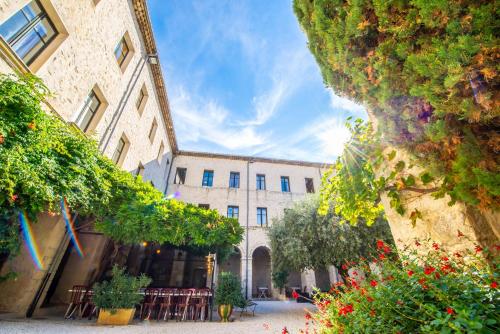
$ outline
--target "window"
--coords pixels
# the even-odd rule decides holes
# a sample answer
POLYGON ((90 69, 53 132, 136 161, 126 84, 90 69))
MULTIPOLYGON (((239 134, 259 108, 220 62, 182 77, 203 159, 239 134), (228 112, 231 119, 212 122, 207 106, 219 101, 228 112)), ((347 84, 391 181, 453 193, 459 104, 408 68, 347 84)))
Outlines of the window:
POLYGON ((240 173, 238 172, 230 172, 229 187, 232 188, 239 188, 240 178, 240 173))
POLYGON ((212 187, 213 183, 213 176, 214 172, 210 170, 205 170, 203 175, 202 186, 208 187, 212 187))
POLYGON ((257 174, 256 179, 257 182, 256 185, 257 190, 265 190, 266 188, 265 175, 261 174, 257 174))
POLYGON ((282 176, 281 179, 281 186, 282 192, 290 192, 290 186, 289 177, 285 176, 282 176))
POLYGON ((174 184, 184 184, 185 182, 186 175, 187 169, 185 168, 181 168, 177 167, 176 172, 176 174, 174 180, 174 184))
POLYGON ((156 119, 153 119, 153 122, 151 126, 150 131, 148 136, 150 141, 153 142, 158 126, 156 119))
POLYGON ((11 46, 20 58, 29 66, 35 59, 54 39, 58 33, 54 25, 41 5, 39 1, 31 1, 30 3, 17 12, 0 26, 0 34, 11 46))
POLYGON ((309 193, 313 193, 315 192, 314 189, 313 179, 311 178, 305 178, 306 192, 309 193))
POLYGON ((199 209, 200 208, 203 208, 208 210, 210 207, 210 205, 208 204, 198 204, 199 209))
POLYGON ((87 132, 92 121, 96 115, 98 110, 101 105, 101 101, 97 96, 93 88, 86 100, 82 110, 79 115, 75 123, 76 123, 83 132, 87 132))
POLYGON ((114 53, 115 53, 115 57, 120 67, 123 65, 129 53, 129 47, 125 37, 124 35, 116 47, 114 53))
POLYGON ((136 101, 136 108, 140 115, 142 115, 142 113, 145 107, 148 96, 147 90, 145 85, 144 83, 141 89, 140 89, 138 97, 136 101))
POLYGON ((239 207, 237 206, 228 206, 227 213, 227 217, 232 218, 238 219, 239 217, 239 207))
POLYGON ((141 178, 144 174, 145 168, 142 163, 139 163, 138 168, 137 166, 136 176, 139 176, 140 174, 141 178))
POLYGON ((157 158, 158 163, 161 165, 163 155, 164 151, 164 146, 163 142, 161 142, 158 153, 157 158))
POLYGON ((260 226, 267 226, 267 208, 257 208, 257 224, 260 226))
POLYGON ((124 157, 125 150, 127 145, 127 141, 125 137, 123 135, 119 140, 115 151, 112 157, 112 161, 116 164, 120 164, 124 157))

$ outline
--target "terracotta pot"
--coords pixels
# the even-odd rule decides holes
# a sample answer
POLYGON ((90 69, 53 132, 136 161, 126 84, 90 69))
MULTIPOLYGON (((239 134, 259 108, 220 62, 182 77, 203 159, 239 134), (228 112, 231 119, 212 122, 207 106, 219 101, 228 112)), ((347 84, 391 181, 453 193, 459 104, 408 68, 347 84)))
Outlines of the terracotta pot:
POLYGON ((218 313, 221 319, 221 322, 228 322, 233 310, 233 306, 231 305, 219 305, 218 308, 218 313))
POLYGON ((111 310, 103 309, 100 310, 99 315, 97 322, 98 325, 129 325, 132 320, 135 312, 134 308, 130 309, 117 309, 115 314, 112 313, 111 310))

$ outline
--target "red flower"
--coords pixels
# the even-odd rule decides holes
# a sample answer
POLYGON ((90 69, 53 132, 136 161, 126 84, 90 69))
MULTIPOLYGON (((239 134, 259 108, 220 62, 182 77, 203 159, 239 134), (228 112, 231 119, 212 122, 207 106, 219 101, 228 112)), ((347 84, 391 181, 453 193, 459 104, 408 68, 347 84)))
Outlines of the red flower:
POLYGON ((435 268, 431 266, 426 267, 424 269, 424 273, 427 275, 429 275, 435 271, 435 268))
POLYGON ((440 279, 441 276, 440 276, 439 272, 436 272, 435 274, 435 278, 438 279, 440 279))
POLYGON ((18 199, 18 195, 15 195, 15 194, 11 196, 11 201, 14 202, 18 199))
POLYGON ((454 255, 455 256, 459 258, 463 256, 458 252, 455 252, 454 255))
POLYGON ((370 314, 371 317, 373 317, 377 314, 376 313, 374 309, 371 309, 369 314, 370 314))
POLYGON ((382 249, 385 245, 383 241, 381 240, 377 240, 377 249, 382 249))
POLYGON ((415 242, 416 247, 417 246, 420 246, 421 245, 417 239, 415 242))
POLYGON ((456 230, 458 231, 458 237, 463 237, 464 235, 460 230, 456 230))
POLYGON ((0 144, 3 144, 4 142, 4 136, 0 134, 0 144))
POLYGON ((490 285, 491 288, 496 289, 498 287, 498 283, 495 281, 493 281, 490 285))
POLYGON ((340 307, 339 314, 340 315, 347 315, 348 313, 352 313, 354 310, 352 304, 349 304, 345 306, 341 308, 340 307))
POLYGON ((377 281, 373 280, 371 280, 370 284, 372 287, 376 287, 377 285, 377 281))
POLYGON ((348 268, 346 264, 344 264, 340 267, 344 270, 347 270, 348 268))
POLYGON ((295 300, 296 299, 300 296, 299 295, 294 289, 292 292, 292 296, 295 300))
POLYGON ((386 253, 387 254, 391 252, 391 250, 389 246, 384 246, 383 249, 384 253, 386 253))
POLYGON ((483 248, 478 245, 476 245, 475 248, 476 253, 482 252, 483 250, 483 248))
POLYGON ((411 270, 408 270, 407 273, 409 277, 410 275, 410 277, 415 273, 411 270))
POLYGON ((385 255, 381 253, 380 255, 379 253, 379 257, 382 261, 383 260, 385 259, 385 255))
POLYGON ((358 276, 358 272, 357 271, 353 271, 353 273, 351 273, 355 276, 358 276))
POLYGON ((496 251, 500 251, 500 245, 494 245, 494 247, 496 251))
POLYGON ((437 243, 433 243, 432 246, 435 250, 439 250, 439 245, 437 243))
POLYGON ((449 258, 445 256, 444 255, 441 259, 444 261, 449 261, 449 258))
POLYGON ((310 313, 306 313, 305 315, 305 319, 308 320, 310 320, 312 318, 310 313))
POLYGON ((366 298, 368 302, 373 302, 374 300, 371 296, 367 296, 366 298))
POLYGON ((446 264, 442 266, 441 265, 441 270, 443 273, 452 272, 453 270, 452 266, 450 264, 446 264))
POLYGON ((447 307, 446 312, 447 310, 447 313, 451 315, 455 313, 453 309, 451 307, 447 307))
POLYGON ((399 300, 396 302, 396 304, 401 305, 405 304, 402 302, 404 301, 399 300))
POLYGON ((285 326, 282 330, 282 334, 289 334, 289 332, 285 326))

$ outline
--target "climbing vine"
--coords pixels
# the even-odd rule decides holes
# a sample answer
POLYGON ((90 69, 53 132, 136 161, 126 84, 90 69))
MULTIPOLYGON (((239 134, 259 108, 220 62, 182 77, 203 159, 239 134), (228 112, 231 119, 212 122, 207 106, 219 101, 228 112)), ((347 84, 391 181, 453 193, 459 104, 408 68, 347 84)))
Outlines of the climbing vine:
POLYGON ((32 76, 22 77, 0 74, 0 254, 16 255, 20 243, 18 214, 23 213, 34 222, 42 211, 54 216, 60 212, 60 198, 65 198, 71 210, 82 216, 93 217, 96 221, 95 228, 115 240, 124 243, 137 243, 143 241, 172 244, 178 246, 190 246, 222 250, 240 242, 243 231, 236 220, 221 216, 216 211, 202 209, 190 204, 168 199, 150 184, 118 168, 114 163, 99 152, 96 142, 58 118, 45 112, 42 108, 42 102, 49 92, 40 80, 32 76))

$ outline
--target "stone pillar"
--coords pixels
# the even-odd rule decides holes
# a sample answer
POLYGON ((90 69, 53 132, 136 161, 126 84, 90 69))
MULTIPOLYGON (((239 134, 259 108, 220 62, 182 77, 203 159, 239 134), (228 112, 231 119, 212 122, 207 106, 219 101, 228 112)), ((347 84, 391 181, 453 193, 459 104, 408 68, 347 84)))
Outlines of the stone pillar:
POLYGON ((333 285, 337 283, 342 282, 342 279, 338 272, 337 268, 333 265, 329 265, 327 269, 328 269, 330 284, 333 285))
POLYGON ((314 270, 308 269, 301 272, 301 289, 305 289, 303 288, 306 287, 306 290, 302 292, 312 293, 314 287, 316 287, 316 279, 314 270))
POLYGON ((242 257, 241 270, 241 274, 242 280, 241 280, 243 291, 244 294, 247 299, 251 299, 252 297, 252 263, 253 263, 251 258, 248 259, 248 271, 247 268, 247 261, 246 257, 242 257), (245 287, 248 287, 247 291, 245 292, 245 287), (247 271, 248 273, 248 278, 247 275, 247 271))
POLYGON ((175 249, 175 253, 174 260, 172 266, 172 273, 170 279, 169 285, 175 287, 177 287, 182 286, 184 273, 185 263, 187 255, 187 252, 175 249))

